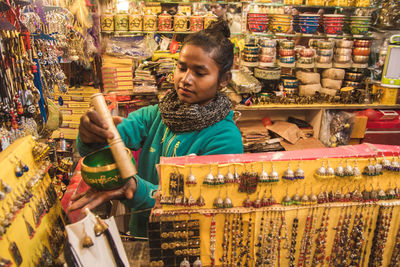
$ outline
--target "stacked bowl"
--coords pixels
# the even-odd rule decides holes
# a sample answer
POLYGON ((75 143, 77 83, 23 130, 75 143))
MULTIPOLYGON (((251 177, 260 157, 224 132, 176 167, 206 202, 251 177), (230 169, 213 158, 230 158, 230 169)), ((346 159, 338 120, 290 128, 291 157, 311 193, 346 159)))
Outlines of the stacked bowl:
POLYGON ((291 64, 295 63, 295 42, 291 40, 281 40, 279 44, 279 50, 280 62, 286 64, 291 64))
POLYGON ((336 46, 334 59, 335 63, 344 64, 346 64, 351 63, 352 57, 352 53, 353 41, 349 40, 339 39, 340 40, 336 40, 336 46))
POLYGON ((268 14, 264 13, 249 13, 248 16, 247 21, 248 29, 252 32, 265 32, 268 26, 269 18, 268 14))
POLYGON ((318 14, 300 14, 299 17, 299 22, 298 20, 299 28, 301 33, 309 34, 313 34, 318 30, 320 15, 318 14))
POLYGON ((353 62, 357 64, 364 64, 368 63, 369 59, 370 51, 371 40, 356 40, 354 41, 353 56, 353 62))
POLYGON ((317 55, 316 62, 320 64, 328 64, 332 63, 333 53, 334 44, 332 41, 326 40, 319 40, 317 43, 318 48, 317 51, 317 55))
POLYGON ((325 14, 324 16, 323 14, 324 30, 326 34, 338 35, 341 35, 342 33, 343 24, 345 15, 335 14, 325 14))
POLYGON ((371 24, 371 16, 351 16, 350 19, 350 30, 353 35, 363 35, 367 33, 371 24))
POLYGON ((261 46, 260 50, 259 61, 259 66, 262 67, 271 67, 275 65, 276 57, 276 40, 272 39, 265 38, 259 40, 259 45, 261 46))
POLYGON ((292 15, 284 14, 270 14, 270 23, 269 28, 271 32, 278 33, 284 33, 288 32, 291 26, 292 19, 292 15))

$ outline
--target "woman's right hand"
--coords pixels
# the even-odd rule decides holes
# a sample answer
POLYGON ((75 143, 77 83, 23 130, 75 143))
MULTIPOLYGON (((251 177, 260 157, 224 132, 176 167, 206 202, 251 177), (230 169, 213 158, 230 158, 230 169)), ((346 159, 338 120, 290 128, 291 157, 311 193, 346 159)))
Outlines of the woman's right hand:
MULTIPOLYGON (((103 143, 107 142, 107 139, 112 139, 114 136, 112 132, 108 130, 108 126, 104 120, 95 110, 89 110, 81 117, 80 121, 79 130, 79 134, 80 138, 83 143, 103 143)), ((113 120, 115 125, 117 125, 122 122, 122 117, 117 116, 113 116, 113 120)))

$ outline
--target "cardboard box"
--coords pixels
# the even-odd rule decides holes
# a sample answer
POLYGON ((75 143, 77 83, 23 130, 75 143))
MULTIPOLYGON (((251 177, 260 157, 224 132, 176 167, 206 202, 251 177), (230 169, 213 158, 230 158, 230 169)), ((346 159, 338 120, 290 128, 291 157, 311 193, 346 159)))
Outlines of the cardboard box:
POLYGON ((383 96, 380 102, 380 104, 387 105, 395 105, 397 101, 399 93, 400 88, 390 88, 374 84, 373 86, 372 84, 372 93, 375 93, 379 90, 383 90, 383 96))

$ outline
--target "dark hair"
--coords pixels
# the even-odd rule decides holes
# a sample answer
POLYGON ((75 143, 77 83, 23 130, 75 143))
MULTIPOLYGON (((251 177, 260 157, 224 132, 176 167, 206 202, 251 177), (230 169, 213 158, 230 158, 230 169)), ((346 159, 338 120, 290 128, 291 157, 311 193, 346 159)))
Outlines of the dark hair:
POLYGON ((201 47, 205 51, 209 53, 219 67, 219 78, 224 74, 230 70, 233 64, 234 54, 234 47, 233 43, 229 40, 230 34, 230 30, 226 21, 219 18, 217 21, 211 23, 208 28, 190 35, 187 37, 185 39, 182 47, 186 45, 193 45, 201 47))

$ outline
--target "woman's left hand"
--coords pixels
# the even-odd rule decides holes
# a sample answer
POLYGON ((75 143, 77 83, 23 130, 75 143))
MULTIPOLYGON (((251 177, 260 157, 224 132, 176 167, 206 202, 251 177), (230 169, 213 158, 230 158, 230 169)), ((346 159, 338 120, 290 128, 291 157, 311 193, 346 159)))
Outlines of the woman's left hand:
POLYGON ((101 191, 90 188, 87 192, 79 194, 74 195, 70 198, 72 203, 67 211, 71 212, 75 210, 81 209, 85 210, 87 208, 91 210, 104 203, 113 199, 121 200, 126 198, 127 199, 132 199, 136 192, 137 186, 136 182, 132 177, 125 185, 120 188, 112 190, 106 191, 101 191))

